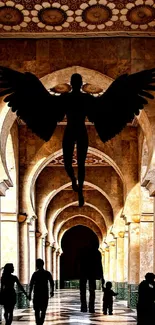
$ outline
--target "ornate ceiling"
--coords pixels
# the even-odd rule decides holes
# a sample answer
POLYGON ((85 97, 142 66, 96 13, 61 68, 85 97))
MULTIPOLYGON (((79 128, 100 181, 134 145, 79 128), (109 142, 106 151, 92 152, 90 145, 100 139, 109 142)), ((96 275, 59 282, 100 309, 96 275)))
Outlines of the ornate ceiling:
MULTIPOLYGON (((85 165, 88 166, 99 166, 106 167, 110 165, 102 158, 102 159, 98 157, 98 156, 88 152, 87 155, 85 165)), ((63 155, 62 155, 57 158, 54 158, 48 165, 48 167, 65 166, 64 165, 63 155)), ((73 158, 72 165, 75 166, 77 165, 77 154, 75 149, 73 156, 73 158)))
POLYGON ((137 1, 117 0, 113 1, 109 0, 52 0, 48 1, 44 0, 14 0, 12 1, 4 0, 0 2, 0 37, 78 37, 101 36, 119 36, 123 35, 130 36, 146 36, 154 36, 155 32, 155 2, 152 0, 135 0, 137 1))

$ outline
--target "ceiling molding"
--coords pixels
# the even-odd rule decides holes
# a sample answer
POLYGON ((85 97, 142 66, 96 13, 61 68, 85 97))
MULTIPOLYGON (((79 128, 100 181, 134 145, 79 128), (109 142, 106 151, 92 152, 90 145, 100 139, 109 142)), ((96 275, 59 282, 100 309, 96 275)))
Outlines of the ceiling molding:
POLYGON ((18 32, 12 33, 1 33, 0 31, 0 39, 5 39, 9 38, 15 39, 22 38, 20 39, 28 38, 32 39, 57 38, 88 38, 92 37, 91 38, 109 37, 132 37, 130 38, 139 37, 143 38, 145 37, 154 38, 155 36, 155 31, 153 32, 135 32, 130 31, 126 32, 120 30, 116 32, 115 31, 103 32, 99 32, 95 33, 91 32, 85 33, 76 33, 78 32, 72 33, 51 33, 16 33, 18 32))
POLYGON ((56 37, 67 38, 105 37, 155 37, 155 4, 153 0, 132 0, 132 2, 128 0, 80 0, 76 1, 68 0, 51 0, 47 2, 46 0, 33 0, 29 1, 15 0, 0 0, 0 38, 52 38, 56 37))

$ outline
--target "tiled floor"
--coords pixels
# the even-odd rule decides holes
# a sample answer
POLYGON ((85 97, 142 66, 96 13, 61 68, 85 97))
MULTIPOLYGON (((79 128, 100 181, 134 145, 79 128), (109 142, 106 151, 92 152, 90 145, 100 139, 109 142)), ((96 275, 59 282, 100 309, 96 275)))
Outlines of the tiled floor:
MULTIPOLYGON (((46 319, 44 325, 58 325, 56 324, 67 325, 71 324, 73 325, 86 324, 99 325, 104 323, 104 325, 118 325, 116 324, 125 325, 136 325, 136 311, 128 309, 125 301, 118 301, 114 302, 114 308, 113 315, 103 315, 102 310, 102 292, 96 290, 96 310, 95 314, 85 313, 80 313, 80 309, 79 290, 62 290, 55 292, 55 296, 50 299, 49 305, 47 310, 46 319)), ((13 325, 35 324, 34 312, 31 306, 31 308, 23 310, 15 310, 14 314, 14 318, 13 325)))

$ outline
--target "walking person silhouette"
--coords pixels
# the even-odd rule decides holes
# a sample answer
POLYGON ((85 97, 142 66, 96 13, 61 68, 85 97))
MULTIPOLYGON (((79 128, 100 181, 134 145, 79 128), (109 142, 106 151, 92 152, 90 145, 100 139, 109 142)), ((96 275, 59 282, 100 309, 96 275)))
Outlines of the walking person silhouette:
POLYGON ((15 283, 16 283, 26 296, 28 299, 27 293, 26 293, 17 276, 11 274, 14 272, 14 267, 12 263, 8 263, 6 264, 5 264, 3 272, 1 279, 1 303, 4 307, 4 312, 5 324, 7 325, 11 325, 11 324, 13 320, 13 313, 16 302, 16 293, 14 287, 15 283))
POLYGON ((87 303, 86 294, 87 282, 88 280, 89 296, 89 301, 88 305, 90 314, 91 313, 95 313, 95 297, 96 283, 96 279, 101 280, 102 284, 102 288, 104 284, 103 269, 102 270, 101 255, 99 251, 99 250, 90 243, 90 245, 83 247, 82 247, 79 258, 79 262, 80 288, 80 296, 81 308, 81 312, 87 312, 87 303))
POLYGON ((30 281, 30 288, 29 297, 30 301, 31 299, 32 290, 34 294, 33 297, 33 307, 35 311, 35 316, 36 324, 38 325, 42 325, 44 322, 45 317, 48 304, 49 294, 48 284, 50 284, 50 296, 53 297, 54 295, 54 283, 52 275, 49 271, 46 271, 43 267, 45 262, 41 259, 39 257, 36 261, 36 265, 37 271, 33 273, 33 274, 30 281))

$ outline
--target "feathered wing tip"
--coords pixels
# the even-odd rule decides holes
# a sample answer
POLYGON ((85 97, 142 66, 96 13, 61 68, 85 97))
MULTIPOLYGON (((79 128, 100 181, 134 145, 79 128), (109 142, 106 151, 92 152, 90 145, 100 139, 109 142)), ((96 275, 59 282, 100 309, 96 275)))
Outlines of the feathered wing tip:
POLYGON ((126 74, 119 77, 114 81, 103 95, 95 99, 94 105, 95 109, 91 109, 88 117, 94 124, 97 131, 102 141, 105 142, 113 138, 116 134, 120 133, 122 129, 126 126, 126 124, 132 121, 135 115, 139 115, 140 110, 143 109, 146 104, 148 104, 148 100, 145 98, 153 99, 154 97, 149 91, 155 91, 155 68, 150 70, 144 70, 135 74, 127 75, 126 74))
POLYGON ((58 121, 64 118, 64 106, 63 99, 59 96, 53 96, 49 94, 49 93, 40 81, 35 75, 28 72, 24 73, 19 72, 5 67, 0 67, 0 96, 6 96, 4 100, 8 105, 14 113, 15 112, 21 118, 34 133, 47 142, 50 139, 56 127, 58 121))

